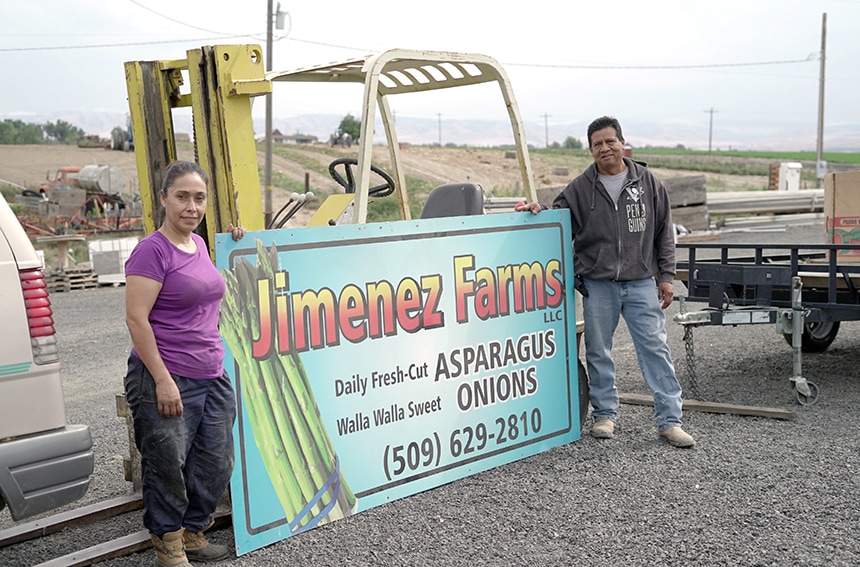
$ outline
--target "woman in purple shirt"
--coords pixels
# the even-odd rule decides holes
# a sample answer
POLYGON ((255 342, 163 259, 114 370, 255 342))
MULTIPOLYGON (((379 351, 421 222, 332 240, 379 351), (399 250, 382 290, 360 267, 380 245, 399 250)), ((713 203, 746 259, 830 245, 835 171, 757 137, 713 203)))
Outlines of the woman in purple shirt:
MULTIPOLYGON (((165 213, 163 225, 136 245, 125 265, 126 283, 126 321, 133 345, 125 379, 126 396, 133 415, 136 444, 140 452, 142 469, 143 523, 150 532, 160 566, 190 566, 189 560, 218 561, 230 555, 226 546, 209 543, 202 534, 212 523, 211 517, 228 484, 234 463, 232 429, 236 414, 234 393, 223 365, 224 352, 218 328, 220 302, 225 290, 223 279, 211 261, 205 241, 193 232, 203 218, 207 202, 207 176, 195 162, 172 162, 165 174, 159 198, 165 213)), ((243 228, 229 226, 235 240, 244 236, 243 228)))

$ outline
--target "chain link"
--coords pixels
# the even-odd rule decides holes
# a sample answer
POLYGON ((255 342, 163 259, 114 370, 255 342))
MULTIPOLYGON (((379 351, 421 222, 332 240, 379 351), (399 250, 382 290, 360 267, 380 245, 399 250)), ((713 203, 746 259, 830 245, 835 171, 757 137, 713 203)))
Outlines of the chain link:
POLYGON ((690 396, 694 399, 700 400, 702 399, 696 372, 695 359, 695 353, 693 335, 693 325, 685 325, 683 338, 685 347, 685 352, 688 374, 688 387, 690 396))

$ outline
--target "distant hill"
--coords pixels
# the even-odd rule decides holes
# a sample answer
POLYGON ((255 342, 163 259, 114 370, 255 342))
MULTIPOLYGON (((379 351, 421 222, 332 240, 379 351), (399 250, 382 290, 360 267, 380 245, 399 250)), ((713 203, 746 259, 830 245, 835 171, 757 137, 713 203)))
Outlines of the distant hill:
MULTIPOLYGON (((404 117, 397 115, 397 131, 401 142, 420 145, 441 144, 450 145, 480 147, 496 147, 512 144, 512 137, 509 124, 503 121, 473 120, 441 120, 404 117)), ((734 125, 725 123, 713 135, 714 150, 747 149, 781 151, 814 151, 816 143, 814 125, 808 129, 789 126, 757 127, 748 123, 734 125)), ((708 149, 708 127, 677 122, 657 122, 644 119, 626 119, 623 124, 628 143, 639 149, 646 146, 673 147, 680 144, 690 149, 708 149)), ((0 114, 0 120, 15 119, 35 123, 63 120, 81 128, 88 134, 99 134, 107 138, 114 127, 126 125, 126 113, 106 111, 58 111, 44 114, 0 114)), ((324 142, 337 127, 344 116, 319 114, 273 118, 273 128, 286 135, 299 133, 315 135, 324 142)), ((524 125, 529 144, 535 147, 545 147, 546 141, 562 143, 569 137, 579 138, 585 145, 587 121, 556 124, 528 120, 524 125)), ((844 124, 829 127, 825 134, 825 151, 860 152, 860 124, 844 124)), ((191 112, 176 111, 174 115, 174 127, 177 132, 192 133, 191 112)), ((254 117, 255 136, 263 136, 265 126, 264 117, 254 117)), ((376 129, 375 142, 385 142, 380 122, 376 129)))

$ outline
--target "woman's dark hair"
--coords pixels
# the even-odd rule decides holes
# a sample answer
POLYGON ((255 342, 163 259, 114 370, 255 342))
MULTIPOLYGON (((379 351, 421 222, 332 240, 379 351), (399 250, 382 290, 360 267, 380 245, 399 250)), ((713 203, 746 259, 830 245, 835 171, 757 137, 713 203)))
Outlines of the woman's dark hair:
POLYGON ((187 174, 193 173, 199 175, 205 184, 209 182, 208 177, 201 167, 196 162, 182 161, 175 161, 170 164, 165 171, 162 183, 161 192, 166 195, 170 187, 175 183, 177 179, 187 174))
POLYGON ((615 129, 619 141, 623 143, 624 141, 621 127, 619 122, 615 117, 604 116, 594 120, 588 127, 587 131, 588 143, 589 148, 591 148, 592 144, 591 138, 593 133, 604 128, 611 127, 615 129))

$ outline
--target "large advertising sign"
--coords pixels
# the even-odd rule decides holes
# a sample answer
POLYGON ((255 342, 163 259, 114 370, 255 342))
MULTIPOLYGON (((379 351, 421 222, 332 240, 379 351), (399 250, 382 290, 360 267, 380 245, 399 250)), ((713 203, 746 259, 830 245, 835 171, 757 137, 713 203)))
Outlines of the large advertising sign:
POLYGON ((550 210, 539 215, 520 213, 252 232, 236 243, 224 234, 216 239, 216 263, 228 284, 221 315, 221 332, 228 349, 225 364, 235 387, 239 412, 234 430, 236 465, 231 485, 236 552, 240 555, 303 531, 578 439, 579 427, 571 235, 568 215, 550 210))

